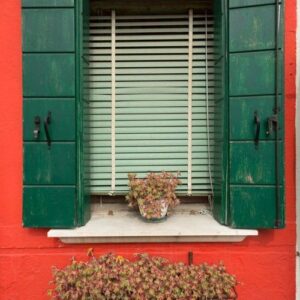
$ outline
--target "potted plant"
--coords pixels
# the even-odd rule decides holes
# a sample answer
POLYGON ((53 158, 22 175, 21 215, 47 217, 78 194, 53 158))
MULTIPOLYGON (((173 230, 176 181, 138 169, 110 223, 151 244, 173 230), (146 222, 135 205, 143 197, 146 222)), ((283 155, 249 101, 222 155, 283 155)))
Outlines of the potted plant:
POLYGON ((180 202, 175 193, 176 188, 181 182, 178 178, 179 173, 175 174, 164 172, 159 173, 150 173, 143 179, 137 178, 136 174, 128 174, 129 184, 129 192, 126 197, 130 207, 138 207, 141 215, 146 221, 161 221, 166 218, 168 212, 180 203, 180 202))

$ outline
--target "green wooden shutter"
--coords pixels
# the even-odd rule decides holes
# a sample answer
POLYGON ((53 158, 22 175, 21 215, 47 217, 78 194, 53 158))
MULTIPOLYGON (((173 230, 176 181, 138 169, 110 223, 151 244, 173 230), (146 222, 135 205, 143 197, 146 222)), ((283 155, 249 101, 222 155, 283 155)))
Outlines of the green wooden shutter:
MULTIPOLYGON (((174 172, 180 171, 183 184, 177 191, 187 195, 188 131, 188 70, 189 20, 188 14, 166 15, 119 15, 117 10, 116 21, 116 186, 115 193, 120 194, 127 192, 127 173, 136 173, 140 176, 144 176, 149 172, 169 171, 174 172)), ((112 90, 111 55, 111 16, 91 16, 89 44, 89 64, 86 69, 86 91, 89 100, 85 112, 87 140, 86 149, 89 156, 87 163, 89 172, 88 176, 91 193, 106 194, 111 191, 112 168, 111 155, 111 113, 112 90)), ((211 192, 209 175, 207 110, 206 101, 209 101, 208 115, 211 123, 214 115, 213 99, 212 95, 214 82, 213 27, 212 12, 195 12, 193 18, 193 69, 192 146, 192 195, 206 195, 211 192)), ((214 136, 210 131, 211 144, 214 136)))
MULTIPOLYGON (((225 177, 228 183, 227 190, 224 194, 220 220, 224 223, 237 228, 280 228, 284 226, 283 155, 283 99, 282 36, 283 32, 282 23, 283 10, 281 4, 277 6, 274 0, 229 0, 224 10, 225 16, 224 28, 228 27, 228 40, 226 49, 228 53, 228 72, 224 72, 225 81, 228 80, 228 117, 224 111, 225 119, 228 119, 229 136, 228 143, 228 162, 225 177), (256 113, 260 120, 260 127, 259 142, 255 146, 254 139, 256 128, 254 121, 256 113), (268 134, 268 120, 275 116, 278 120, 277 129, 268 134)), ((225 143, 227 138, 224 133, 225 143)))
POLYGON ((77 185, 78 179, 77 171, 76 114, 76 106, 79 96, 77 80, 78 76, 78 41, 76 37, 76 17, 77 13, 74 0, 57 1, 53 0, 42 1, 32 0, 23 0, 23 105, 24 109, 23 118, 24 159, 23 218, 23 224, 27 227, 72 227, 83 223, 82 213, 79 209, 81 201, 78 201, 77 185), (48 146, 44 123, 50 111, 51 115, 51 122, 48 127, 52 145, 48 146), (35 120, 36 116, 40 118, 40 132, 38 138, 34 138, 35 120))
POLYGON ((215 140, 214 147, 214 157, 212 166, 213 184, 213 189, 214 193, 213 198, 213 215, 221 224, 227 224, 228 218, 227 180, 228 176, 228 137, 229 133, 228 126, 228 91, 227 87, 228 81, 227 75, 228 63, 228 56, 226 55, 227 35, 228 30, 227 21, 227 1, 214 0, 214 5, 214 35, 215 57, 215 89, 214 93, 215 109, 214 124, 213 122, 215 140))

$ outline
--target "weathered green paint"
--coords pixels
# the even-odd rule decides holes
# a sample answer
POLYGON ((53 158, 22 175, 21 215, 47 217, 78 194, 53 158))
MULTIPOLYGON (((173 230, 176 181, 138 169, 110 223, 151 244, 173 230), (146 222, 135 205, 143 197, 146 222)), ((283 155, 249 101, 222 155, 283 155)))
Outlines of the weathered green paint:
POLYGON ((275 68, 274 51, 265 51, 261 52, 251 52, 230 54, 230 60, 229 64, 230 72, 230 87, 229 85, 230 92, 230 96, 254 95, 269 94, 273 94, 275 89, 274 76, 275 72, 275 68))
POLYGON ((91 215, 90 200, 90 192, 88 188, 85 176, 86 172, 86 167, 85 162, 87 159, 87 154, 84 150, 84 139, 83 132, 84 122, 83 118, 84 110, 84 68, 88 65, 84 57, 87 53, 87 47, 85 47, 84 36, 89 36, 89 18, 90 12, 89 1, 78 1, 76 9, 76 27, 77 31, 76 47, 77 51, 76 56, 76 83, 77 105, 77 155, 77 162, 78 170, 77 168, 78 206, 77 210, 78 214, 78 225, 84 225, 89 220, 91 215))
POLYGON ((229 43, 230 41, 229 48, 231 52, 238 51, 243 51, 258 50, 274 48, 275 46, 275 26, 269 26, 269 24, 275 24, 275 10, 274 6, 261 6, 259 7, 251 7, 239 9, 230 10, 230 15, 229 34, 230 36, 229 43))
POLYGON ((23 10, 23 28, 23 52, 70 52, 75 50, 75 39, 74 16, 74 9, 56 9, 52 10, 38 9, 29 9, 23 10))
POLYGON ((230 29, 229 42, 229 96, 230 102, 229 111, 230 147, 228 193, 229 199, 228 216, 229 216, 227 224, 236 228, 284 228, 284 177, 283 162, 284 152, 283 108, 282 89, 283 85, 282 50, 282 7, 281 10, 281 26, 276 46, 275 32, 276 24, 274 1, 238 0, 230 0, 230 7, 236 7, 229 10, 229 23, 230 29), (268 118, 274 115, 276 103, 276 85, 277 83, 279 131, 276 137, 274 131, 271 136, 266 135, 268 118), (255 131, 254 116, 256 110, 261 123, 260 139, 256 147, 254 141, 255 131), (275 83, 276 64, 278 68, 278 77, 275 83), (279 48, 276 62, 276 52, 279 48))
POLYGON ((81 34, 77 22, 81 16, 77 6, 82 2, 76 0, 76 9, 74 0, 23 0, 23 55, 24 137, 24 176, 23 213, 24 227, 45 227, 68 228, 83 224, 88 220, 87 213, 80 207, 81 197, 78 179, 80 172, 78 167, 77 144, 80 128, 76 126, 79 115, 77 106, 81 96, 78 90, 81 84, 78 62, 81 57, 81 52, 77 44, 81 34), (45 137, 44 121, 49 111, 53 114, 49 128, 52 143, 49 150, 45 137), (33 140, 34 116, 40 116, 42 121, 40 135, 37 140, 33 140))
MULTIPOLYGON (((250 97, 236 97, 230 98, 230 140, 254 140, 255 134, 256 126, 254 122, 254 115, 256 111, 260 121, 260 131, 259 140, 273 140, 275 137, 275 131, 268 135, 267 133, 268 127, 268 118, 273 115, 274 101, 274 96, 254 96, 250 97)), ((279 128, 279 134, 281 138, 283 131, 283 127, 279 128)), ((282 125, 282 114, 280 114, 280 122, 282 125)))
MULTIPOLYGON (((217 119, 215 127, 216 142, 213 173, 214 177, 214 216, 222 223, 238 228, 271 228, 284 226, 284 204, 283 200, 280 212, 276 212, 275 187, 273 183, 261 184, 258 182, 271 182, 274 178, 269 170, 275 169, 271 162, 274 157, 274 140, 268 142, 268 137, 264 136, 263 126, 268 115, 268 111, 272 112, 273 104, 268 108, 269 99, 266 94, 274 95, 274 75, 275 57, 272 45, 274 36, 270 37, 268 33, 273 31, 274 25, 274 0, 215 0, 217 24, 220 33, 217 39, 217 60, 216 68, 219 72, 218 84, 214 87, 218 107, 215 112, 217 119), (254 146, 251 128, 254 107, 261 113, 262 128, 261 141, 257 149, 254 146), (244 152, 248 152, 253 164, 241 161, 244 152), (248 172, 257 185, 244 181, 248 172), (265 169, 254 170, 263 161, 265 169), (280 218, 280 224, 275 226, 276 217, 280 218), (258 26, 263 31, 258 33, 257 24, 267 24, 258 26), (266 179, 261 176, 261 172, 267 172, 266 179), (238 12, 244 16, 242 24, 238 12), (265 12, 264 4, 271 10, 265 12), (227 25, 233 30, 229 35, 227 25), (231 162, 229 155, 229 144, 231 138, 230 152, 231 162), (238 110, 243 112, 238 117, 238 110), (243 163, 243 168, 237 167, 243 163), (233 12, 229 7, 238 11, 233 12), (267 23, 264 18, 269 18, 267 23)), ((89 219, 89 197, 84 187, 83 168, 82 121, 82 76, 84 63, 82 59, 83 50, 82 31, 84 19, 87 14, 83 10, 83 2, 78 0, 76 4, 75 19, 75 54, 69 54, 72 36, 62 39, 63 32, 56 33, 51 26, 42 26, 34 31, 24 33, 24 67, 24 97, 37 97, 36 100, 43 102, 40 98, 51 97, 76 97, 76 127, 77 137, 73 144, 78 146, 71 151, 76 161, 65 166, 67 170, 62 169, 71 154, 62 150, 50 152, 57 145, 67 145, 66 141, 72 141, 74 135, 67 136, 67 131, 56 132, 56 123, 50 125, 52 137, 56 139, 49 151, 41 132, 41 141, 25 143, 24 152, 24 176, 25 184, 35 185, 24 187, 24 206, 23 213, 24 225, 28 227, 71 227, 84 224, 89 219), (34 39, 48 30, 52 31, 47 40, 43 37, 39 40, 34 39), (46 169, 51 160, 58 162, 60 166, 46 169), (50 53, 55 51, 62 51, 62 53, 50 53), (69 172, 72 175, 63 175, 69 172), (72 185, 68 187, 63 184, 72 185)), ((70 7, 74 5, 74 0, 23 0, 24 14, 36 13, 34 7, 44 7, 45 11, 61 11, 63 7, 70 7)), ((33 103, 34 99, 24 99, 24 138, 31 141, 32 119, 35 109, 28 108, 26 103, 33 103)), ((141 122, 150 123, 144 120, 123 120, 121 124, 137 125, 141 122)), ((166 98, 158 99, 156 95, 145 94, 143 99, 160 100, 169 100, 166 98)), ((133 81, 132 75, 122 74, 124 80, 133 81)), ((45 112, 49 109, 41 103, 39 110, 45 112)), ((157 145, 154 149, 163 152, 164 147, 157 145)), ((162 124, 167 125, 170 120, 158 120, 162 124)), ((120 99, 126 100, 127 95, 119 95, 120 99)), ((138 94, 132 96, 132 100, 140 98, 138 94)), ((104 95, 102 100, 109 100, 109 95, 104 95)), ((55 116, 58 112, 55 108, 51 107, 55 116)), ((37 25, 40 20, 29 20, 37 25)), ((178 100, 183 100, 182 95, 178 94, 178 100)), ((124 150, 130 149, 125 142, 124 150)), ((195 59, 202 58, 197 53, 195 59)), ((179 119, 177 126, 183 122, 179 119)), ((141 150, 144 144, 137 147, 141 150)), ((106 152, 108 147, 102 147, 106 152)), ((283 199, 283 190, 280 196, 283 199)), ((200 119, 193 122, 201 122, 200 119)), ((75 127, 75 123, 69 127, 75 127)), ((149 59, 154 56, 148 55, 149 59)))
MULTIPOLYGON (((229 56, 229 65, 225 64, 225 70, 221 67, 215 66, 222 79, 217 78, 218 83, 225 82, 224 93, 222 95, 222 84, 216 91, 216 107, 222 107, 225 98, 225 107, 217 109, 215 112, 218 116, 215 128, 215 134, 223 126, 225 133, 222 140, 222 133, 217 135, 216 151, 217 167, 221 156, 225 164, 223 176, 214 178, 214 216, 221 222, 236 228, 279 228, 284 226, 284 213, 283 188, 280 189, 281 208, 277 211, 275 167, 275 134, 266 135, 266 127, 268 118, 274 114, 275 100, 275 11, 274 0, 229 0, 229 6, 225 2, 224 14, 227 19, 222 26, 226 29, 227 23, 230 30, 225 36, 226 42, 225 52, 220 57, 220 62, 229 56), (254 115, 256 110, 261 121, 260 142, 255 148, 254 139, 255 134, 254 115), (224 193, 220 187, 224 180, 226 188, 224 193), (226 128, 229 128, 230 135, 226 136, 226 128), (229 124, 225 122, 221 124, 220 120, 228 120, 229 124), (230 148, 229 156, 225 155, 230 148), (280 223, 275 224, 278 218, 280 223), (228 107, 226 102, 229 98, 228 107)), ((279 184, 283 185, 283 122, 282 99, 279 94, 279 121, 280 125, 279 138, 279 184)), ((282 93, 282 52, 280 48, 278 55, 280 73, 278 78, 279 92, 282 93)), ((281 24, 278 47, 282 47, 282 22, 281 24)), ((216 24, 220 22, 218 13, 216 24)), ((220 38, 216 35, 216 41, 219 42, 220 38)), ((220 5, 219 0, 215 2, 220 5)))
MULTIPOLYGON (((274 222, 277 216, 276 209, 276 192, 274 186, 231 186, 230 191, 230 208, 229 225, 234 228, 280 228, 284 226, 284 205, 283 201, 279 214, 280 218, 280 222, 277 227, 274 222)), ((281 196, 283 198, 283 189, 280 188, 281 196)))
POLYGON ((22 6, 23 8, 30 7, 28 8, 35 7, 54 7, 52 8, 59 7, 74 7, 74 0, 22 0, 22 6))
POLYGON ((227 43, 228 33, 228 1, 226 0, 222 1, 214 0, 214 12, 215 16, 214 20, 215 44, 215 65, 216 83, 214 88, 215 90, 215 119, 213 124, 216 142, 213 146, 215 155, 212 159, 213 196, 213 215, 221 224, 227 224, 228 220, 227 178, 228 174, 228 120, 229 116, 228 111, 228 75, 227 77, 228 67, 227 43))
POLYGON ((75 132, 76 130, 75 121, 75 99, 73 98, 66 99, 66 98, 59 99, 51 98, 38 98, 30 99, 26 98, 23 103, 23 138, 25 141, 45 141, 46 137, 44 129, 44 121, 48 113, 51 112, 51 123, 49 127, 51 139, 57 141, 74 141, 76 136, 75 132), (40 132, 39 136, 37 140, 34 137, 33 132, 35 128, 34 120, 37 115, 41 118, 40 132))
POLYGON ((58 97, 62 96, 71 97, 75 95, 75 63, 74 54, 23 54, 23 96, 28 97, 34 96, 41 97, 50 97, 48 96, 58 97))
POLYGON ((76 184, 76 160, 75 143, 52 143, 49 150, 48 147, 47 142, 41 143, 24 143, 24 176, 23 180, 25 185, 61 185, 76 184))
POLYGON ((73 186, 67 187, 59 186, 61 187, 53 186, 44 187, 36 186, 25 186, 23 193, 23 226, 28 227, 40 227, 63 228, 71 228, 76 226, 76 188, 73 186))
MULTIPOLYGON (((269 4, 275 4, 276 2, 276 0, 229 0, 229 7, 232 8, 237 7, 254 6, 269 4)), ((281 3, 281 0, 278 2, 281 3)))
MULTIPOLYGON (((230 184, 257 184, 272 185, 276 184, 275 173, 275 145, 273 141, 268 142, 264 141, 260 142, 257 148, 252 141, 250 142, 232 142, 230 145, 230 184)), ((283 153, 279 153, 280 158, 283 153)), ((283 180, 282 175, 281 180, 283 180)), ((282 142, 281 147, 282 149, 282 142)))

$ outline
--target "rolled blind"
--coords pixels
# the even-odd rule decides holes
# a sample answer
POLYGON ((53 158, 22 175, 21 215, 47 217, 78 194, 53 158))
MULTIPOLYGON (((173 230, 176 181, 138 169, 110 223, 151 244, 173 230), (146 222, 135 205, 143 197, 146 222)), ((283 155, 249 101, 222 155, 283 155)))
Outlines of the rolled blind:
POLYGON ((191 20, 188 13, 177 15, 115 15, 115 26, 111 16, 91 16, 88 42, 89 48, 88 65, 85 70, 85 149, 88 158, 86 162, 88 183, 92 194, 105 194, 109 193, 124 194, 127 190, 127 173, 136 173, 142 177, 148 173, 161 171, 180 172, 183 184, 177 190, 183 194, 188 194, 188 161, 191 160, 191 193, 195 195, 211 193, 209 165, 212 154, 209 145, 213 144, 213 87, 214 83, 213 30, 213 17, 211 12, 200 13, 195 11, 192 16, 192 80, 191 151, 192 155, 188 156, 188 97, 189 67, 189 24, 191 20), (111 143, 114 130, 115 148, 111 143), (112 99, 115 93, 115 104, 112 109, 112 99), (112 181, 115 177, 115 187, 112 191, 112 181), (115 161, 115 173, 112 167, 112 161, 115 161), (113 41, 115 37, 115 48, 113 41), (115 51, 115 56, 111 54, 115 51))

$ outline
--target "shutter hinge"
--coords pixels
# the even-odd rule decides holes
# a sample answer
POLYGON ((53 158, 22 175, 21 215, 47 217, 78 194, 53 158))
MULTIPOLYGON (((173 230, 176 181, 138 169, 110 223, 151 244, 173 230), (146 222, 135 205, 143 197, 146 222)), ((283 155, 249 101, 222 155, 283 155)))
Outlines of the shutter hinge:
POLYGON ((274 110, 274 114, 270 117, 268 118, 267 123, 267 129, 266 134, 269 135, 270 135, 274 132, 272 131, 277 131, 279 129, 278 124, 278 116, 279 108, 275 108, 274 110))

